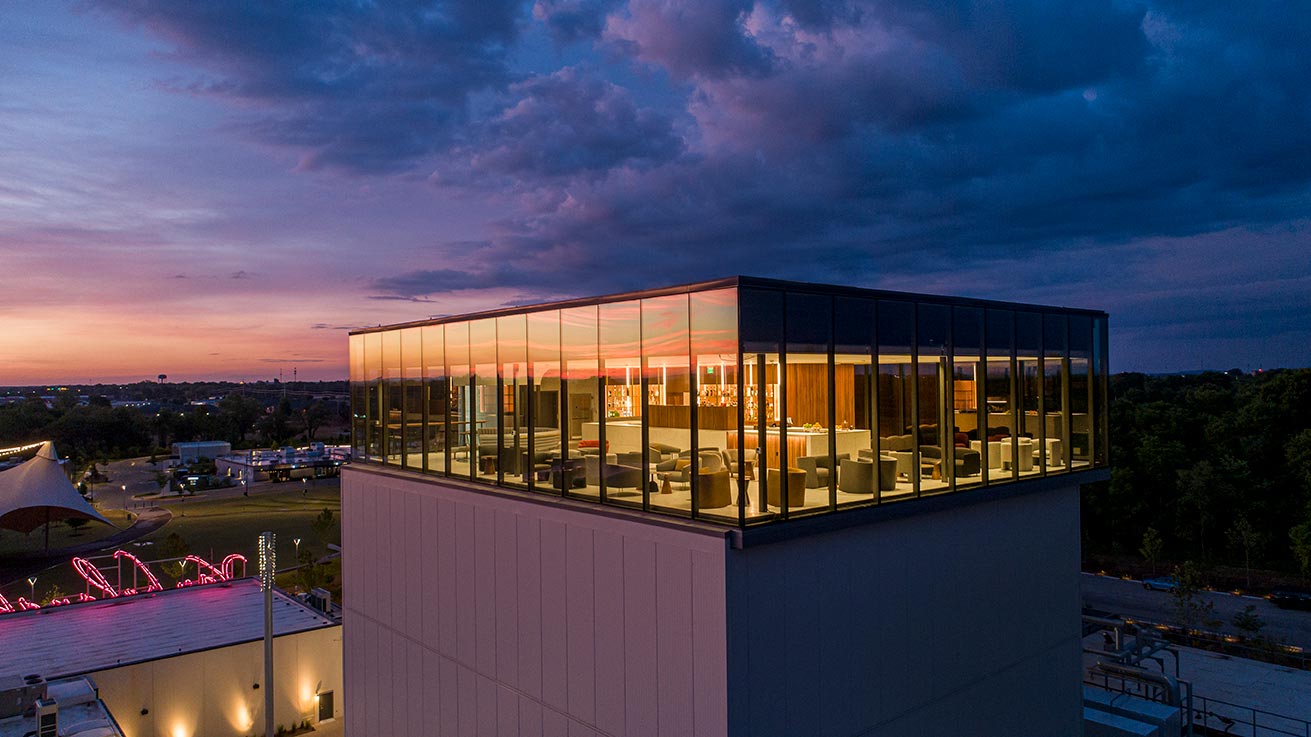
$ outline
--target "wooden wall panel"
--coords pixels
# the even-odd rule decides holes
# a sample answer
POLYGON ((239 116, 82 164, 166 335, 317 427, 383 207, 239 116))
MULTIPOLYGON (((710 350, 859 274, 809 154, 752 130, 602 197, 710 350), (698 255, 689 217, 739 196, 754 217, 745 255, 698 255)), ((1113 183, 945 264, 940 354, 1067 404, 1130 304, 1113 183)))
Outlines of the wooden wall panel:
MULTIPOLYGON (((828 383, 827 366, 823 364, 788 364, 787 369, 787 413, 794 425, 818 423, 827 428, 830 423, 827 403, 828 395, 828 383)), ((854 366, 848 365, 835 365, 835 421, 839 426, 844 422, 856 425, 856 403, 854 387, 854 366)))

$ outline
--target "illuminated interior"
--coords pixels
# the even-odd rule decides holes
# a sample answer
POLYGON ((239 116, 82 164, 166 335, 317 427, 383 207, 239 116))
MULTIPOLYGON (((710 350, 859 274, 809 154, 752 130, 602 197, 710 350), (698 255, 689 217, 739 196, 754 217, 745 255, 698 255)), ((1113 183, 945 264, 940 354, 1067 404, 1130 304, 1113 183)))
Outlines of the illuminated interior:
POLYGON ((742 526, 899 501, 1106 465, 1106 317, 1104 313, 741 278, 689 286, 456 317, 357 332, 350 337, 354 457, 406 470, 611 505, 742 526))

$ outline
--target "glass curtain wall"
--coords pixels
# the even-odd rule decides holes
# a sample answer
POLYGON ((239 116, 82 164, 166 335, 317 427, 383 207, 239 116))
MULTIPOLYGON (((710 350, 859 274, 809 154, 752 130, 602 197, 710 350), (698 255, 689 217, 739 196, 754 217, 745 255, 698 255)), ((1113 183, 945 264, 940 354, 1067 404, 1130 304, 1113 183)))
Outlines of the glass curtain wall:
POLYGON ((694 494, 698 493, 697 474, 710 465, 695 452, 691 429, 693 384, 690 359, 689 304, 687 295, 672 295, 641 300, 642 351, 647 403, 647 429, 645 466, 654 476, 658 491, 649 495, 650 508, 684 515, 692 514, 694 494))
POLYGON ((980 428, 986 429, 983 347, 983 311, 977 307, 953 307, 952 352, 952 379, 950 388, 955 464, 954 482, 957 489, 984 483, 987 465, 984 461, 986 434, 980 434, 980 428))
POLYGON ((426 406, 426 420, 424 436, 424 470, 430 473, 449 474, 446 458, 447 427, 450 421, 449 412, 449 401, 450 393, 444 361, 445 325, 431 325, 421 328, 424 402, 426 406))
POLYGON ((364 333, 350 337, 351 443, 357 457, 413 470, 729 524, 748 524, 1105 465, 1107 450, 1106 317, 1097 315, 994 307, 743 286, 364 333))
POLYGON ((837 459, 836 500, 839 506, 874 502, 880 490, 895 491, 896 461, 891 456, 883 457, 878 454, 876 439, 876 376, 873 349, 876 344, 875 327, 875 301, 860 298, 836 297, 834 301, 834 394, 839 404, 850 403, 850 417, 839 411, 834 431, 839 455, 837 459))
POLYGON ((451 476, 471 479, 473 465, 471 456, 476 435, 473 426, 473 407, 470 382, 471 376, 469 361, 469 322, 447 323, 445 333, 445 354, 450 396, 449 401, 450 417, 447 429, 447 463, 451 476))
POLYGON ((555 310, 527 314, 527 354, 532 391, 529 408, 529 422, 532 432, 529 440, 531 463, 525 461, 522 473, 532 489, 557 494, 564 488, 561 423, 562 413, 562 384, 560 350, 560 312, 555 310))
MULTIPOLYGON (((737 448, 729 449, 728 436, 738 432, 740 379, 738 352, 738 305, 736 289, 690 293, 689 298, 690 342, 695 374, 696 399, 695 403, 696 427, 695 447, 698 451, 698 474, 694 481, 693 506, 698 517, 735 521, 739 519, 739 482, 743 477, 742 457, 737 448)), ((754 468, 748 464, 747 475, 754 478, 754 468)))
POLYGON ((880 491, 880 499, 894 499, 917 495, 920 487, 920 458, 916 437, 917 419, 916 374, 913 359, 915 324, 914 304, 898 301, 879 301, 878 306, 878 380, 877 384, 878 450, 880 456, 895 460, 896 482, 893 489, 880 491))

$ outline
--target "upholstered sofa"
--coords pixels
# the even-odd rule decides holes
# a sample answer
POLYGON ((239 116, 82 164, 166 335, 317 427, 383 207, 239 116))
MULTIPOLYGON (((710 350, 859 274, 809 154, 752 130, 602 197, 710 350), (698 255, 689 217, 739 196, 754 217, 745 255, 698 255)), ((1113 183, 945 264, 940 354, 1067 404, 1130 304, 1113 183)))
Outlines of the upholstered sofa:
POLYGON ((590 486, 599 486, 603 472, 605 477, 607 488, 640 488, 642 483, 642 473, 640 467, 633 467, 610 462, 613 455, 609 456, 604 463, 599 455, 589 455, 584 457, 586 483, 590 486))

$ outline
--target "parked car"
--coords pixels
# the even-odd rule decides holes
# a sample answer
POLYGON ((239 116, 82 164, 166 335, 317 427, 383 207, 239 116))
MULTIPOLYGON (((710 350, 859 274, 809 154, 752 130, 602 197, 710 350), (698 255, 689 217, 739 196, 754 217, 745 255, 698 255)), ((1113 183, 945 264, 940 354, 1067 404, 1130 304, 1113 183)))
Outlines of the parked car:
POLYGON ((1177 589, 1179 585, 1178 579, 1173 576, 1157 576, 1153 577, 1144 578, 1142 582, 1144 588, 1149 590, 1171 592, 1177 589))
POLYGON ((1292 609, 1307 610, 1311 611, 1311 593, 1296 591, 1274 591, 1267 598, 1276 606, 1283 609, 1292 609))

